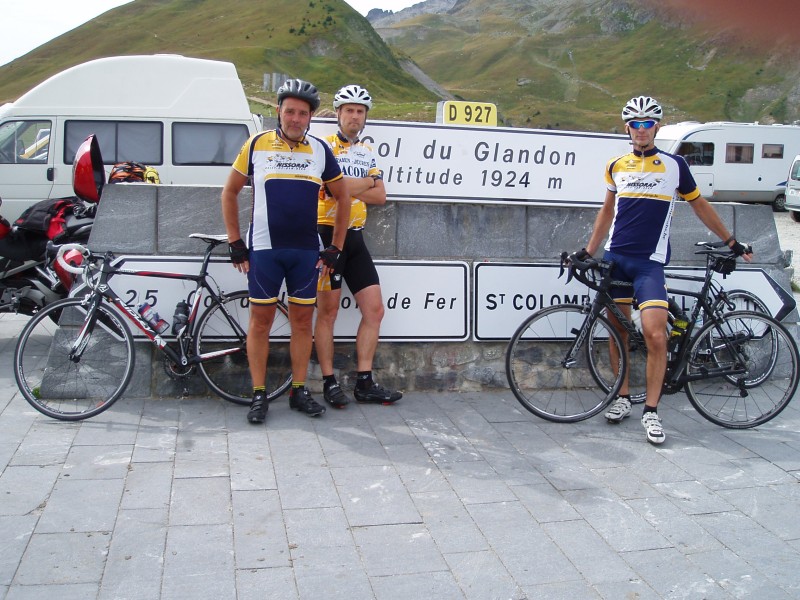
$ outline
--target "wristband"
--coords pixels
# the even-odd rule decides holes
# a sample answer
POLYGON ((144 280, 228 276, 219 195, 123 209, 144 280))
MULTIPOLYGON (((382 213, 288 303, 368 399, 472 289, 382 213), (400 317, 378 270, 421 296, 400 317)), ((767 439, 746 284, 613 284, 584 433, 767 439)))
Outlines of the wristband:
POLYGON ((724 243, 727 247, 732 241, 735 241, 735 236, 731 235, 728 239, 724 240, 723 244, 724 243))

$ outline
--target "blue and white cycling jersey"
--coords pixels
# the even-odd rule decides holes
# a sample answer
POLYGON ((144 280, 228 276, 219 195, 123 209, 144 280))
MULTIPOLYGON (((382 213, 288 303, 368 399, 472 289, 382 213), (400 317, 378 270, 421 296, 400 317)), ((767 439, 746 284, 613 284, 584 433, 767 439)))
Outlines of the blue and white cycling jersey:
POLYGON ((615 210, 605 249, 625 255, 647 258, 667 265, 670 255, 669 236, 675 201, 679 198, 691 202, 701 195, 687 164, 683 158, 653 148, 643 153, 635 151, 609 161, 606 168, 605 175, 608 190, 616 194, 615 210))

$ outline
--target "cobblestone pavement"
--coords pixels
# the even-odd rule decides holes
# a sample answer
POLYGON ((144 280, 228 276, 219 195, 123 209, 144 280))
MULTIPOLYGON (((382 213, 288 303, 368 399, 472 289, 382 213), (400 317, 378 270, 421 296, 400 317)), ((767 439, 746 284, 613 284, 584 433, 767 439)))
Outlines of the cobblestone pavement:
POLYGON ((11 599, 251 599, 511 599, 800 598, 800 411, 793 405, 768 425, 745 431, 725 430, 701 419, 682 394, 666 397, 660 410, 669 439, 662 447, 648 445, 637 415, 613 427, 601 417, 570 425, 547 423, 523 411, 509 393, 411 393, 393 407, 352 405, 314 420, 290 410, 284 398, 272 404, 265 427, 248 425, 244 408, 207 398, 123 399, 98 418, 80 423, 56 422, 37 413, 18 395, 11 369, 13 343, 24 320, 7 314, 0 319, 0 597, 11 599))

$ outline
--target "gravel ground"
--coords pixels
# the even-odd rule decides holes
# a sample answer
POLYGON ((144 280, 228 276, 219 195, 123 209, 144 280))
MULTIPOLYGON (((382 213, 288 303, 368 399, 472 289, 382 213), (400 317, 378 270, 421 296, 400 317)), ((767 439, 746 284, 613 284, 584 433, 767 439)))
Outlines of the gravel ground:
POLYGON ((778 213, 774 213, 776 227, 782 251, 792 250, 792 266, 794 270, 794 274, 792 279, 795 286, 800 286, 800 223, 793 221, 789 212, 782 212, 778 213))

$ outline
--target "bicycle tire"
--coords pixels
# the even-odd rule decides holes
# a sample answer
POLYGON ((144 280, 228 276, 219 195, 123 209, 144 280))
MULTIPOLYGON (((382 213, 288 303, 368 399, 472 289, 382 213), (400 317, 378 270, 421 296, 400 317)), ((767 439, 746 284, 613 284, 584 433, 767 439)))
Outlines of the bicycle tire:
POLYGON ((686 368, 687 375, 707 375, 703 378, 686 382, 685 389, 691 403, 704 418, 720 426, 735 429, 751 428, 767 422, 779 414, 790 402, 798 386, 800 356, 795 342, 786 328, 768 314, 750 311, 738 311, 725 314, 718 322, 707 323, 693 340, 689 352, 689 361, 686 368), (738 367, 746 369, 739 375, 727 374, 723 371, 738 367))
POLYGON ((523 321, 510 340, 506 353, 506 374, 513 394, 526 410, 542 418, 554 422, 575 422, 587 419, 601 412, 614 398, 619 388, 626 365, 624 353, 618 352, 619 359, 617 365, 612 365, 608 348, 608 338, 621 349, 620 336, 604 316, 598 314, 597 321, 602 327, 594 324, 590 330, 598 339, 584 340, 575 357, 575 365, 565 366, 566 355, 587 315, 586 308, 580 305, 563 304, 540 310, 523 321), (606 381, 613 381, 609 390, 598 384, 598 371, 606 381), (596 353, 590 360, 589 353, 596 353))
POLYGON ((130 381, 134 370, 135 358, 133 338, 127 325, 113 309, 102 302, 97 308, 93 325, 85 323, 88 308, 80 298, 68 298, 52 303, 41 310, 27 324, 20 334, 14 353, 14 371, 17 384, 23 396, 35 409, 51 418, 68 421, 82 420, 98 415, 107 409, 122 396, 130 381), (69 352, 85 324, 89 326, 89 331, 79 360, 70 359, 69 352))
MULTIPOLYGON (((224 399, 239 405, 248 405, 252 402, 253 391, 246 346, 246 335, 249 319, 249 292, 239 291, 223 297, 221 304, 214 303, 200 316, 194 341, 194 351, 196 356, 218 351, 230 350, 231 352, 198 363, 199 372, 211 390, 224 399), (228 315, 239 325, 233 326, 229 320, 228 315)), ((279 301, 272 329, 267 374, 267 397, 271 401, 283 394, 291 385, 291 359, 289 350, 290 330, 287 307, 279 301)))
POLYGON ((735 304, 735 308, 731 311, 725 312, 744 311, 760 312, 772 316, 771 312, 761 299, 753 293, 746 290, 739 289, 735 289, 726 292, 728 299, 735 304))

